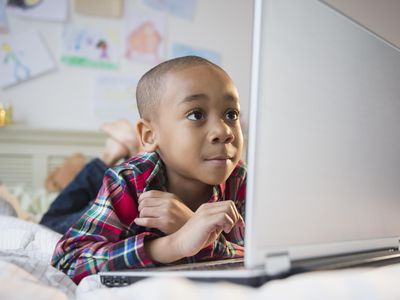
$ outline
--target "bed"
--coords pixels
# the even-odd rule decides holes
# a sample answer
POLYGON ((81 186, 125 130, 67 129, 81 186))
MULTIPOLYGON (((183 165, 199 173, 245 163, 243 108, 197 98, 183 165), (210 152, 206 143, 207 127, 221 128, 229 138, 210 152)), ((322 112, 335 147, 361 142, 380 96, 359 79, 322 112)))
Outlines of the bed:
MULTIPOLYGON (((377 268, 353 269, 338 271, 304 273, 281 280, 270 281, 259 288, 253 288, 227 283, 200 283, 181 278, 159 279, 146 279, 130 286, 110 289, 101 285, 97 275, 88 276, 77 286, 63 273, 50 266, 50 259, 55 245, 61 235, 35 223, 36 217, 26 220, 19 218, 11 208, 4 206, 0 211, 0 299, 93 299, 97 300, 108 299, 172 299, 176 300, 199 299, 328 299, 400 299, 400 264, 377 268)), ((89 158, 95 156, 101 151, 104 140, 103 134, 92 132, 81 133, 73 132, 30 129, 19 126, 0 129, 0 178, 9 186, 22 184, 32 191, 42 190, 44 179, 48 171, 55 167, 66 156, 74 152, 81 152, 89 158)), ((40 209, 29 213, 41 213, 40 209)), ((27 202, 35 200, 28 197, 27 202)))
POLYGON ((205 283, 193 282, 182 278, 160 279, 146 279, 130 286, 110 289, 102 286, 97 275, 93 275, 86 278, 77 286, 63 273, 51 267, 49 263, 54 246, 61 235, 39 225, 10 216, 0 216, 0 288, 0 299, 63 299, 92 299, 96 300, 107 299, 172 299, 176 300, 199 299, 309 299, 400 299, 400 264, 370 269, 354 269, 338 271, 304 273, 281 280, 270 281, 259 288, 253 288, 227 283, 205 283))

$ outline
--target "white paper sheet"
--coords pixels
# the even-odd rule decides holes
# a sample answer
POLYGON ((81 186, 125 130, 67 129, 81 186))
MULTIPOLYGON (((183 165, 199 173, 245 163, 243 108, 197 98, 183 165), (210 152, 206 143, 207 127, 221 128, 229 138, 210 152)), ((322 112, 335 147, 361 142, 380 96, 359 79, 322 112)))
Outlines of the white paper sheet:
POLYGON ((112 121, 123 118, 127 119, 133 124, 138 118, 138 114, 136 102, 135 93, 137 83, 137 79, 128 76, 114 75, 99 75, 93 80, 92 93, 92 97, 94 105, 94 111, 97 118, 103 122, 112 121))
POLYGON ((49 71, 55 69, 55 64, 39 34, 35 31, 27 31, 16 35, 0 36, 0 86, 4 87, 22 82, 38 75, 49 71))
POLYGON ((125 56, 128 60, 156 64, 164 60, 165 54, 165 17, 161 15, 153 14, 146 15, 135 11, 126 18, 126 39, 125 56))
POLYGON ((68 13, 69 1, 67 0, 42 0, 36 5, 28 8, 16 7, 9 6, 9 12, 14 15, 20 17, 40 20, 49 21, 63 22, 67 20, 68 13))
POLYGON ((119 46, 120 40, 118 32, 110 28, 95 28, 77 25, 65 25, 62 40, 62 51, 61 62, 71 65, 78 66, 85 66, 99 68, 114 69, 118 67, 119 57, 119 46))

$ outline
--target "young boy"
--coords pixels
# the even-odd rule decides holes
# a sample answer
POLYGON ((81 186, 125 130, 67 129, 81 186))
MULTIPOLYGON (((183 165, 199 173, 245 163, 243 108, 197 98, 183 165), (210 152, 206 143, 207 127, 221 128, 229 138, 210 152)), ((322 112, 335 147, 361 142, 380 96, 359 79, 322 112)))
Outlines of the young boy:
POLYGON ((245 206, 246 172, 244 164, 240 160, 243 144, 243 138, 239 119, 240 109, 238 92, 229 76, 218 66, 200 57, 190 56, 169 60, 148 71, 139 81, 136 94, 140 116, 136 129, 145 153, 133 157, 121 165, 107 170, 97 198, 93 205, 62 238, 57 245, 51 263, 67 274, 77 283, 86 276, 104 270, 132 269, 173 263, 237 257, 244 256, 244 223, 243 218, 245 206))

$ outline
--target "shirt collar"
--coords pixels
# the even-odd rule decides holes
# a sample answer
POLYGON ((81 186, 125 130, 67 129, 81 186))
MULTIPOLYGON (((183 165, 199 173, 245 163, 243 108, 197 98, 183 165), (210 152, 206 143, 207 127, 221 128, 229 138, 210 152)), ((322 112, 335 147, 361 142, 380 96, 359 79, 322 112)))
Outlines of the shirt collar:
POLYGON ((146 186, 145 191, 153 190, 157 190, 166 191, 167 189, 167 185, 166 170, 164 164, 157 153, 155 152, 150 154, 154 160, 155 165, 152 171, 149 176, 146 180, 146 186))
MULTIPOLYGON (((167 191, 167 177, 165 165, 159 156, 156 152, 151 154, 155 160, 155 164, 154 168, 146 180, 146 186, 145 191, 156 190, 167 191)), ((225 200, 225 192, 226 184, 224 181, 223 183, 213 186, 212 194, 208 202, 216 202, 225 200)))
POLYGON ((209 201, 207 202, 213 202, 224 201, 225 199, 225 185, 226 187, 225 181, 224 183, 217 185, 213 186, 213 192, 209 201))

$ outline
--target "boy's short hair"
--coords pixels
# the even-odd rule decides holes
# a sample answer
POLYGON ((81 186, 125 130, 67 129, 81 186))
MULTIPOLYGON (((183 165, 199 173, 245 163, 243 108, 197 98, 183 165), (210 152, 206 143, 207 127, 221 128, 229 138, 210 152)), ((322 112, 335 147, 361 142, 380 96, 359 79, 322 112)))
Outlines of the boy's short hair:
POLYGON ((148 120, 157 112, 158 106, 164 88, 164 76, 169 72, 183 69, 189 67, 199 65, 208 65, 216 68, 226 73, 222 68, 206 59, 198 56, 183 56, 166 61, 152 68, 142 76, 138 83, 136 91, 136 99, 140 117, 148 120))

